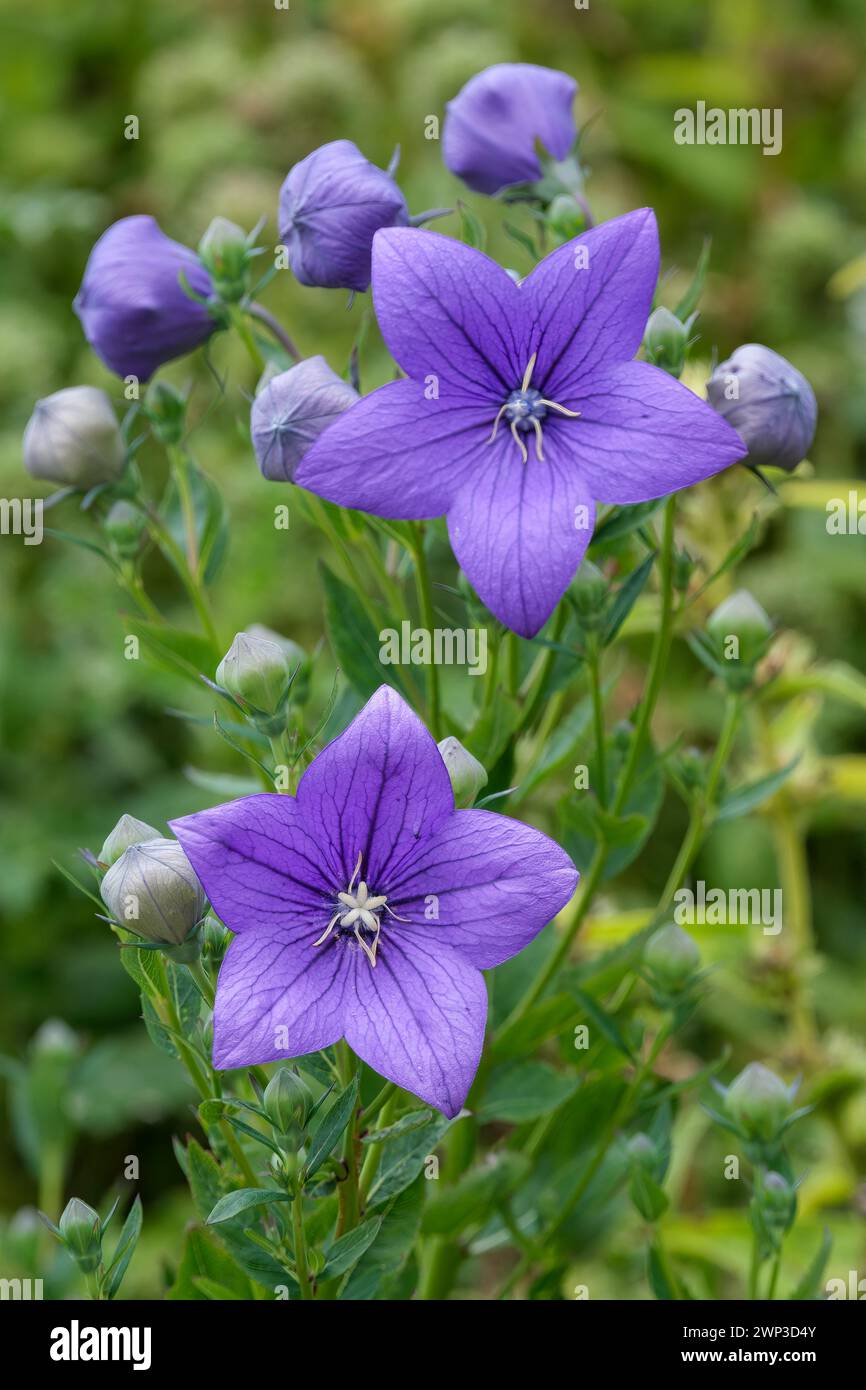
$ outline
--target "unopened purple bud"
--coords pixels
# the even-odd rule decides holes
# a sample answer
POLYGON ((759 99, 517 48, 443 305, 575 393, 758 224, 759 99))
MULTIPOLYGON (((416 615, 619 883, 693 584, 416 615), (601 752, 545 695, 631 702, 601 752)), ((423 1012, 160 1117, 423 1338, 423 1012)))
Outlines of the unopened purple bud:
POLYGON ((268 381, 254 401, 251 413, 251 435, 259 467, 266 478, 276 481, 292 481, 299 463, 314 442, 334 420, 360 398, 353 387, 334 372, 322 356, 316 356, 302 361, 268 381))
POLYGON ((212 280, 194 252, 164 234, 152 216, 138 215, 122 219, 110 226, 93 247, 74 306, 89 343, 107 367, 121 377, 133 376, 144 383, 161 365, 198 347, 213 332, 218 323, 205 305, 192 297, 185 286, 203 300, 212 294, 212 280))
POLYGON ((745 463, 750 466, 772 466, 791 471, 805 458, 814 438, 817 416, 817 405, 813 390, 805 377, 782 356, 763 345, 751 343, 738 347, 731 357, 717 367, 707 385, 708 401, 742 437, 749 450, 745 463))
POLYGON ((405 198, 390 174, 368 161, 350 140, 337 140, 318 148, 291 169, 282 186, 279 201, 279 236, 287 248, 291 269, 300 283, 309 286, 366 291, 371 281, 371 257, 374 234, 381 228, 408 225, 409 216, 405 198))
POLYGON ((543 172, 536 148, 536 141, 556 160, 564 160, 575 143, 576 131, 572 108, 578 83, 565 73, 531 64, 497 64, 473 76, 447 106, 443 132, 443 158, 447 168, 475 191, 492 196, 510 185, 541 180, 543 172))

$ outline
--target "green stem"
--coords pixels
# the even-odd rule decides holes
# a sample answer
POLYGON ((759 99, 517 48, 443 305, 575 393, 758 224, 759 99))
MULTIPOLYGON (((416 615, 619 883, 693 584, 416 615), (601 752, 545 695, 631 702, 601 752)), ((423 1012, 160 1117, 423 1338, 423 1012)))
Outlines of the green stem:
POLYGON ((596 794, 602 809, 607 807, 607 799, 606 745, 605 738, 604 710, 600 674, 600 655, 597 644, 592 641, 588 662, 593 712, 595 750, 596 754, 596 794))
POLYGON ((184 552, 176 543, 156 511, 148 506, 147 511, 151 536, 173 565, 196 612, 203 630, 213 646, 216 653, 221 652, 221 644, 207 600, 198 580, 190 569, 184 552))
POLYGON ((313 1299, 313 1292, 310 1283, 307 1260, 306 1242, 303 1213, 303 1198, 301 1186, 296 1185, 292 1205, 294 1259, 297 1278, 300 1286, 301 1299, 306 1301, 313 1299))
POLYGON ((767 1295, 769 1301, 774 1301, 780 1271, 782 1254, 781 1249, 777 1253, 772 1267, 767 1295))
POLYGON ((178 445, 169 445, 167 450, 180 503, 184 523, 186 560, 190 575, 194 580, 198 581, 199 563, 199 556, 195 508, 190 477, 189 459, 183 448, 178 445))
MULTIPOLYGON (((366 1146, 366 1154, 361 1169, 359 1181, 359 1201, 362 1211, 365 1206, 382 1157, 383 1143, 372 1143, 366 1146)), ((392 1121, 398 1098, 397 1088, 393 1087, 392 1093, 388 1097, 381 1109, 379 1124, 375 1127, 379 1130, 387 1128, 392 1121)), ((362 1121, 367 1119, 367 1113, 362 1111, 362 1121)))
POLYGON ((208 1008, 213 1009, 215 1001, 215 988, 208 974, 200 960, 188 962, 188 968, 208 1008))
MULTIPOLYGON (((422 624, 432 638, 435 627, 435 618, 432 595, 432 589, 424 545, 424 532, 420 523, 413 523, 413 533, 414 539, 413 552, 418 600, 422 624)), ((427 668, 428 714, 428 724, 433 737, 438 741, 442 736, 438 669, 431 653, 431 660, 427 668)))
MULTIPOLYGON (((346 1174, 346 1179, 338 1184, 339 1211, 335 1232, 335 1239, 356 1227, 360 1218, 358 1144, 357 1132, 359 1109, 357 1105, 344 1134, 342 1155, 346 1174)), ((340 1081, 343 1088, 349 1085, 355 1072, 356 1060, 347 1043, 341 1039, 335 1050, 340 1081)))
POLYGON ((257 344, 246 318, 244 309, 237 305, 232 305, 229 309, 229 316, 231 323, 244 345, 252 362, 258 373, 263 373, 266 364, 264 356, 257 344))
POLYGON ((246 306, 246 311, 249 316, 263 324, 291 357, 297 362, 301 360, 301 353, 293 340, 273 314, 255 301, 251 301, 246 306))

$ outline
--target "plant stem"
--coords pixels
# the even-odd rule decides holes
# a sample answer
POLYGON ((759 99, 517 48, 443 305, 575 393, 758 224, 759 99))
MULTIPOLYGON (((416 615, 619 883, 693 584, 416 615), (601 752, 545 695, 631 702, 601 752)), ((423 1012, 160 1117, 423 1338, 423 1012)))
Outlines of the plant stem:
POLYGON ((213 1008, 215 1001, 215 988, 208 974, 200 960, 188 963, 188 968, 208 1008, 213 1008))
POLYGON ((232 305, 229 309, 229 316, 231 323, 244 345, 252 362, 258 373, 263 373, 266 364, 264 356, 257 344, 247 321, 244 310, 238 305, 232 305))
POLYGON ((301 1186, 296 1183, 292 1205, 293 1240, 295 1268, 302 1300, 311 1300, 313 1296, 308 1271, 303 1213, 303 1198, 301 1186))
POLYGON ((600 674, 600 654, 597 643, 592 641, 588 664, 593 711, 594 734, 596 757, 596 792, 599 804, 605 809, 607 805, 607 785, 604 710, 600 674))
MULTIPOLYGON (((359 1176, 357 1127, 360 1109, 357 1105, 344 1134, 342 1155, 346 1173, 345 1181, 338 1183, 339 1212, 335 1232, 336 1239, 358 1225, 360 1212, 360 1205, 358 1188, 359 1176)), ((340 1081, 344 1089, 350 1083, 355 1072, 356 1060, 346 1042, 342 1039, 335 1048, 340 1081)))
MULTIPOLYGON (((413 552, 418 600, 422 624, 429 634, 432 642, 435 623, 431 584, 424 546, 424 532, 420 523, 413 523, 412 527, 414 539, 413 552)), ((427 669, 428 711, 428 724, 433 737, 438 741, 442 737, 438 670, 431 650, 431 659, 427 669)))
POLYGON ((296 362, 300 361, 302 354, 290 336, 276 318, 267 310, 257 302, 252 301, 246 305, 246 312, 269 330, 274 337, 283 347, 287 353, 296 362))
POLYGON ((186 542, 186 560, 190 575, 194 580, 198 581, 199 557, 195 509, 190 479, 189 460, 183 448, 177 445, 169 445, 167 450, 182 512, 186 542))

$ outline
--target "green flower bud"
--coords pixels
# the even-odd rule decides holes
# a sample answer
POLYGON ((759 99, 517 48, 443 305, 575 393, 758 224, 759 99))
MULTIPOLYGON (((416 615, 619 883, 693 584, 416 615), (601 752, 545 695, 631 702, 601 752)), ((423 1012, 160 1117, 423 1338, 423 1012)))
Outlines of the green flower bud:
POLYGON ((677 993, 684 989, 700 965, 700 951, 694 939, 676 923, 669 923, 654 933, 649 939, 644 949, 644 961, 660 988, 671 994, 677 993))
POLYGON ((118 500, 112 505, 103 522, 104 531, 120 557, 132 557, 137 553, 145 526, 145 518, 142 512, 131 503, 124 500, 118 500))
POLYGON ((467 808, 473 805, 480 791, 488 783, 488 776, 483 766, 459 741, 456 737, 449 736, 439 742, 438 747, 451 781, 456 808, 467 808))
POLYGON ((780 1174, 772 1170, 764 1176, 758 1196, 766 1219, 770 1224, 786 1227, 793 1217, 796 1199, 795 1188, 780 1174))
POLYGON ((204 914, 207 900, 203 889, 178 841, 161 838, 131 845, 109 869, 102 880, 100 892, 113 918, 117 923, 150 942, 175 947, 185 943, 204 914))
POLYGON ((290 673, 293 677, 291 689, 291 703, 299 705, 305 703, 309 693, 311 663, 307 652, 297 643, 262 624, 253 623, 246 630, 247 636, 265 640, 276 644, 284 651, 290 673))
POLYGON ((290 1134, 295 1127, 304 1127, 313 1105, 313 1096, 303 1079, 293 1069, 281 1068, 269 1081, 263 1096, 263 1107, 270 1121, 278 1133, 285 1136, 290 1134))
POLYGON ((48 1019, 41 1025, 31 1041, 30 1047, 33 1056, 54 1061, 74 1061, 81 1053, 81 1043, 77 1034, 64 1022, 58 1019, 48 1019))
POLYGON ((686 550, 677 548, 674 552, 672 570, 672 578, 674 587, 677 592, 685 593, 688 589, 695 566, 695 561, 686 550))
POLYGON ((655 1173, 659 1158, 658 1150, 653 1140, 646 1133, 637 1133, 628 1140, 627 1147, 629 1158, 633 1165, 640 1168, 651 1175, 655 1173))
POLYGON ((560 243, 564 243, 581 234, 586 228, 586 213, 570 194, 559 194, 551 201, 546 214, 547 224, 553 238, 560 243))
POLYGON ((236 635, 231 647, 218 666, 216 673, 217 683, 236 699, 251 707, 256 713, 273 716, 280 709, 292 672, 285 650, 277 642, 243 631, 236 635))
POLYGON ((76 1197, 69 1201, 60 1218, 58 1227, 63 1244, 83 1272, 88 1273, 95 1271, 101 1262, 101 1248, 100 1219, 98 1213, 86 1203, 76 1197))
POLYGON ((793 1099, 791 1091, 776 1074, 760 1063, 750 1063, 739 1075, 727 1090, 724 1103, 726 1113, 741 1129, 747 1138, 770 1143, 778 1138, 786 1121, 792 1112, 793 1099))
POLYGON ((675 377, 679 377, 685 364, 690 325, 684 323, 667 308, 660 306, 653 311, 647 323, 643 342, 647 360, 675 377))
POLYGON ((158 380, 151 383, 147 390, 143 406, 143 412, 150 423, 154 434, 160 442, 167 446, 178 445, 182 439, 185 431, 186 399, 180 392, 166 382, 158 380))
POLYGON ((147 841, 163 838, 158 830, 148 824, 128 814, 123 814, 105 840, 98 856, 99 861, 109 867, 114 864, 129 847, 147 841))
POLYGON ((773 631, 772 623, 764 610, 751 594, 741 589, 727 598, 714 610, 707 622, 707 632, 722 659, 740 662, 743 666, 751 667, 763 656, 773 631))
POLYGON ((687 747, 674 759, 673 768, 683 784, 688 791, 695 791, 703 786, 706 778, 706 759, 704 755, 699 749, 692 747, 687 747))
POLYGON ((25 467, 32 477, 86 490, 98 484, 111 482, 120 477, 125 462, 125 448, 112 404, 105 392, 90 386, 64 388, 37 402, 23 436, 23 455, 25 467))
POLYGON ((602 572, 590 561, 585 560, 581 565, 571 585, 569 593, 580 621, 585 628, 590 629, 597 626, 605 610, 609 594, 609 584, 602 572))
POLYGON ((247 285, 247 269, 250 259, 250 252, 247 235, 240 226, 221 216, 216 216, 211 222, 198 245, 198 256, 211 276, 217 296, 225 302, 235 302, 243 298, 247 285))

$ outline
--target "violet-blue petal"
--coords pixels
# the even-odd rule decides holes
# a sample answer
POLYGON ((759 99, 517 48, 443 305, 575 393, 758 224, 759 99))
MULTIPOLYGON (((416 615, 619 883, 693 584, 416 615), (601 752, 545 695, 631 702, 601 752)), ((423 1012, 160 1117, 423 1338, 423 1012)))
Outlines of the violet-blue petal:
POLYGON ((350 384, 337 375, 321 355, 300 361, 286 371, 272 378, 257 395, 252 405, 250 421, 252 441, 261 472, 269 480, 292 481, 298 466, 311 446, 329 426, 359 400, 358 394, 350 384))
POLYGON ((561 443, 565 430, 572 430, 582 422, 564 420, 545 430, 543 462, 537 459, 534 435, 527 435, 528 460, 525 464, 509 432, 501 432, 495 443, 484 450, 477 469, 457 495, 448 512, 449 536, 458 562, 482 601, 505 625, 524 637, 532 637, 541 629, 570 582, 589 543, 596 518, 592 489, 574 464, 570 444, 561 443))
POLYGON ((595 498, 604 503, 629 504, 655 499, 694 484, 716 474, 744 456, 746 449, 738 433, 688 388, 657 367, 641 362, 627 362, 605 369, 582 383, 566 403, 582 412, 570 435, 570 447, 582 476, 595 498))
POLYGON ((335 421, 305 455, 295 474, 295 483, 335 503, 393 519, 420 519, 442 516, 470 472, 484 460, 484 446, 491 430, 491 411, 477 402, 457 405, 428 398, 425 386, 410 379, 400 379, 371 392, 335 421))
POLYGON ((263 925, 234 939, 229 947, 218 976, 214 1017, 213 1065, 222 1070, 255 1065, 320 1050, 338 1041, 344 1035, 345 1005, 350 978, 342 951, 313 949, 309 940, 304 950, 286 940, 283 930, 263 925))
POLYGON ((387 883, 422 836, 431 834, 453 813, 454 803, 450 779, 434 739, 417 716, 392 688, 382 685, 348 727, 319 754, 301 778, 296 797, 305 823, 318 836, 320 860, 341 890, 348 884, 361 854, 360 878, 377 894, 388 893, 387 883))
POLYGON ((324 870, 315 826, 308 826, 294 797, 262 792, 172 821, 170 825, 202 883, 215 912, 234 933, 253 929, 282 930, 286 942, 314 939, 316 923, 326 926, 336 884, 324 870))
POLYGON ((194 252, 164 234, 152 216, 138 215, 121 219, 106 230, 91 250, 80 289, 73 305, 91 347, 109 369, 121 377, 132 376, 146 382, 159 366, 198 347, 217 326, 210 312, 187 293, 181 283, 181 274, 194 292, 205 299, 212 291, 211 279, 194 252))
POLYGON ((565 73, 530 64, 496 64, 473 76, 447 106, 443 130, 443 159, 448 168, 474 190, 491 196, 511 184, 540 180, 542 171, 536 149, 537 140, 555 159, 565 159, 577 139, 572 107, 578 84, 565 73))
POLYGON ((560 402, 568 398, 579 380, 608 364, 633 358, 641 344, 658 277, 660 252, 657 225, 653 209, 644 208, 603 223, 569 242, 544 258, 520 286, 532 327, 526 349, 526 358, 538 353, 532 380, 547 398, 560 402))
POLYGON ((428 932, 431 943, 447 945, 481 970, 492 968, 523 950, 572 898, 579 876, 569 856, 559 845, 537 830, 514 819, 488 810, 459 810, 422 847, 391 888, 389 903, 398 915, 417 922, 419 931, 428 932), (435 900, 437 916, 429 920, 427 913, 431 896, 435 900))
POLYGON ((354 953, 354 972, 346 1009, 346 1039, 352 1049, 376 1071, 451 1117, 460 1113, 480 1062, 487 1014, 487 993, 482 975, 458 953, 424 932, 402 928, 382 941, 375 970, 370 968, 360 952, 354 953))
POLYGON ((438 390, 440 402, 460 405, 470 398, 495 403, 490 421, 507 393, 521 382, 526 365, 523 349, 523 302, 519 288, 502 268, 485 255, 453 239, 427 229, 399 228, 377 233, 373 249, 373 297, 378 323, 391 353, 407 375, 438 390))
POLYGON ((406 225, 410 219, 404 196, 391 175, 370 162, 350 140, 337 140, 318 148, 291 169, 282 186, 279 201, 279 225, 281 241, 287 246, 291 268, 296 278, 304 285, 366 291, 371 277, 371 252, 374 236, 379 228, 406 225))

